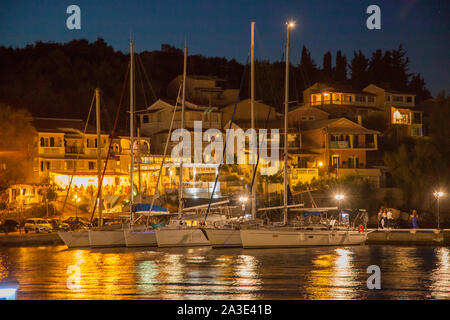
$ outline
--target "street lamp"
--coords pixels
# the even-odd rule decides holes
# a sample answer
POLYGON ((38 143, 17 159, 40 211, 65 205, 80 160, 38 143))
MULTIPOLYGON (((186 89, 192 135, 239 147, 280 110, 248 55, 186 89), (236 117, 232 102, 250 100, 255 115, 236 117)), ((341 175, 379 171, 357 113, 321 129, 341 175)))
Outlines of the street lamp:
POLYGON ((74 200, 76 203, 76 219, 77 217, 78 208, 78 204, 81 200, 80 196, 79 198, 78 195, 76 195, 74 196, 74 200))
POLYGON ((437 206, 438 222, 438 229, 440 229, 440 198, 444 196, 444 193, 441 191, 437 191, 435 192, 434 193, 435 198, 436 196, 437 202, 437 206))
MULTIPOLYGON (((340 208, 341 200, 345 199, 344 198, 344 195, 342 194, 337 194, 336 193, 335 198, 338 202, 338 210, 340 213, 340 208)), ((339 217, 340 219, 340 215, 339 213, 339 217)))
POLYGON ((284 171, 283 175, 284 179, 283 212, 283 219, 285 225, 288 220, 288 115, 289 93, 289 68, 290 46, 290 32, 295 26, 295 22, 289 20, 286 24, 286 32, 285 69, 285 91, 284 114, 284 171))

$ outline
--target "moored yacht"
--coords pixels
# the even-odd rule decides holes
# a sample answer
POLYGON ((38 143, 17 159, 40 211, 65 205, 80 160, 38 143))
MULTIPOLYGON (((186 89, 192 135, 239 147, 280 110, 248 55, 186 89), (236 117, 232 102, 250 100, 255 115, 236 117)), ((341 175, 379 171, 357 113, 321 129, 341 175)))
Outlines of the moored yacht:
POLYGON ((89 234, 88 230, 83 230, 79 231, 75 231, 59 232, 57 233, 60 238, 68 248, 77 248, 90 247, 89 234))
MULTIPOLYGON (((204 219, 204 215, 192 214, 183 214, 180 219, 173 219, 169 225, 155 229, 155 233, 158 247, 178 247, 201 246, 209 246, 210 242, 207 237, 205 229, 201 227, 204 219)), ((205 222, 206 227, 212 225, 218 221, 222 221, 226 220, 226 216, 224 215, 213 214, 208 217, 205 222)))
POLYGON ((121 247, 125 246, 124 229, 128 227, 120 225, 115 226, 102 227, 101 229, 93 230, 88 230, 89 236, 89 240, 91 248, 108 247, 121 247))
POLYGON ((330 246, 345 245, 354 245, 363 244, 367 239, 368 232, 349 229, 337 229, 329 230, 325 227, 305 228, 283 227, 277 228, 240 229, 243 248, 263 248, 286 247, 330 246))
MULTIPOLYGON (((137 225, 133 225, 123 230, 125 242, 126 247, 148 247, 157 246, 157 241, 154 227, 156 228, 164 225, 164 221, 159 223, 150 223, 150 227, 148 223, 137 225)), ((179 214, 170 214, 167 209, 160 206, 148 204, 136 204, 135 207, 136 212, 141 218, 145 217, 148 219, 157 219, 160 221, 165 218, 178 215, 179 214)))

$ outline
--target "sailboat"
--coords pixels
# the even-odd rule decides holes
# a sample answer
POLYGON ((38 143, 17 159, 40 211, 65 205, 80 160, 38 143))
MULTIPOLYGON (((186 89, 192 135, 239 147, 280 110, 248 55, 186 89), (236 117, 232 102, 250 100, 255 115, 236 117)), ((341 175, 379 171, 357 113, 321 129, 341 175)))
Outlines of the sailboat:
MULTIPOLYGON (((231 219, 219 227, 209 227, 204 229, 212 247, 242 247, 242 242, 240 232, 241 225, 249 223, 249 220, 240 218, 242 219, 231 219)), ((254 83, 255 78, 254 69, 254 30, 255 22, 251 22, 251 87, 251 95, 250 99, 251 109, 251 126, 254 131, 255 128, 254 105, 255 98, 254 83)), ((256 217, 256 188, 252 188, 251 200, 252 220, 253 222, 256 217)), ((253 172, 255 168, 253 164, 253 172)))
MULTIPOLYGON (((288 192, 289 188, 287 179, 288 151, 288 109, 289 87, 289 59, 290 29, 294 26, 293 23, 287 23, 286 60, 285 83, 284 133, 284 185, 283 226, 277 227, 262 227, 241 229, 240 234, 243 248, 263 248, 286 247, 295 247, 331 245, 352 245, 361 244, 366 241, 368 233, 362 229, 357 230, 348 226, 335 226, 337 220, 331 220, 327 219, 324 223, 314 225, 292 226, 288 226, 288 212, 290 205, 288 205, 288 192)), ((313 214, 321 216, 328 208, 296 208, 296 210, 304 210, 306 214, 313 214)))
MULTIPOLYGON (((63 242, 70 248, 74 248, 91 247, 91 230, 79 230, 81 231, 76 231, 58 232, 58 235, 63 242)), ((100 90, 96 87, 95 92, 96 107, 97 137, 97 145, 98 155, 97 159, 98 173, 99 207, 99 221, 101 221, 101 187, 100 189, 101 181, 101 150, 100 127, 100 90)), ((83 135, 84 138, 84 132, 83 135)))
MULTIPOLYGON (((124 229, 128 229, 128 225, 122 225, 102 226, 102 219, 101 215, 102 211, 101 198, 101 173, 99 169, 99 183, 98 187, 100 191, 98 196, 99 210, 99 228, 89 230, 89 239, 91 248, 106 247, 121 247, 126 245, 124 233, 124 229)), ((132 210, 134 201, 133 186, 133 179, 134 159, 133 155, 134 147, 134 43, 130 40, 130 183, 131 187, 130 196, 130 220, 132 220, 132 210)), ((99 110, 98 113, 97 130, 99 136, 99 110)))
MULTIPOLYGON (((172 219, 168 225, 159 227, 154 231, 158 247, 200 246, 210 245, 209 241, 205 235, 204 231, 199 227, 203 217, 194 213, 200 207, 183 208, 183 158, 180 156, 179 194, 179 213, 177 219, 172 219)), ((183 80, 182 93, 181 125, 181 129, 184 129, 185 97, 186 93, 187 56, 189 51, 186 46, 184 52, 183 80)), ((216 215, 211 217, 208 221, 204 221, 205 224, 209 223, 213 223, 217 220, 225 220, 224 216, 216 215)))

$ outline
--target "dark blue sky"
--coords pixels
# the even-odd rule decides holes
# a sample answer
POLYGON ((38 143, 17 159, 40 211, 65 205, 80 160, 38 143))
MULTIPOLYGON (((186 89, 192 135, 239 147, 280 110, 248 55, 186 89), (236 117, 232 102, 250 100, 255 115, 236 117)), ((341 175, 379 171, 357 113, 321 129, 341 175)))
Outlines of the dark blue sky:
POLYGON ((306 45, 318 65, 321 67, 323 54, 329 50, 335 55, 336 50, 341 49, 350 61, 353 56, 353 50, 362 49, 367 57, 376 49, 391 49, 403 44, 411 60, 410 71, 422 73, 433 95, 442 90, 450 91, 450 0, 408 1, 404 0, 386 1, 354 1, 320 0, 313 1, 259 0, 254 1, 236 0, 193 0, 189 1, 173 0, 152 1, 96 0, 55 0, 51 1, 41 0, 0 0, 0 45, 19 47, 39 41, 66 42, 76 38, 86 38, 92 41, 101 36, 115 48, 127 52, 130 31, 135 41, 137 51, 160 49, 161 43, 168 43, 181 48, 186 38, 190 53, 235 58, 241 62, 245 61, 249 50, 250 23, 253 19, 256 23, 256 57, 262 59, 281 60, 285 34, 284 21, 294 19, 298 23, 292 34, 291 61, 298 64, 301 46, 306 45), (66 25, 66 7, 75 3, 81 7, 81 30, 67 30, 66 25), (371 3, 381 7, 381 30, 367 30, 366 25, 366 9, 371 3))

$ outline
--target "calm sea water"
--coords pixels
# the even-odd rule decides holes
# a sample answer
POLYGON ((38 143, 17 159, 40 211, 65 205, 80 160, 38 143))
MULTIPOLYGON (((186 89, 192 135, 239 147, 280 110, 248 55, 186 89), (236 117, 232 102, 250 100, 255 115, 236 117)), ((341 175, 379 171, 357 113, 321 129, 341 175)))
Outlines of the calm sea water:
POLYGON ((63 246, 12 248, 0 248, 0 280, 15 280, 20 283, 17 299, 450 299, 450 249, 445 247, 404 247, 367 245, 363 246, 281 249, 213 249, 208 247, 171 249, 130 249, 70 250, 63 246), (365 283, 370 275, 365 272, 369 265, 378 265, 381 269, 381 290, 369 290, 365 283), (79 270, 79 282, 71 281, 76 274, 73 270, 79 270))

